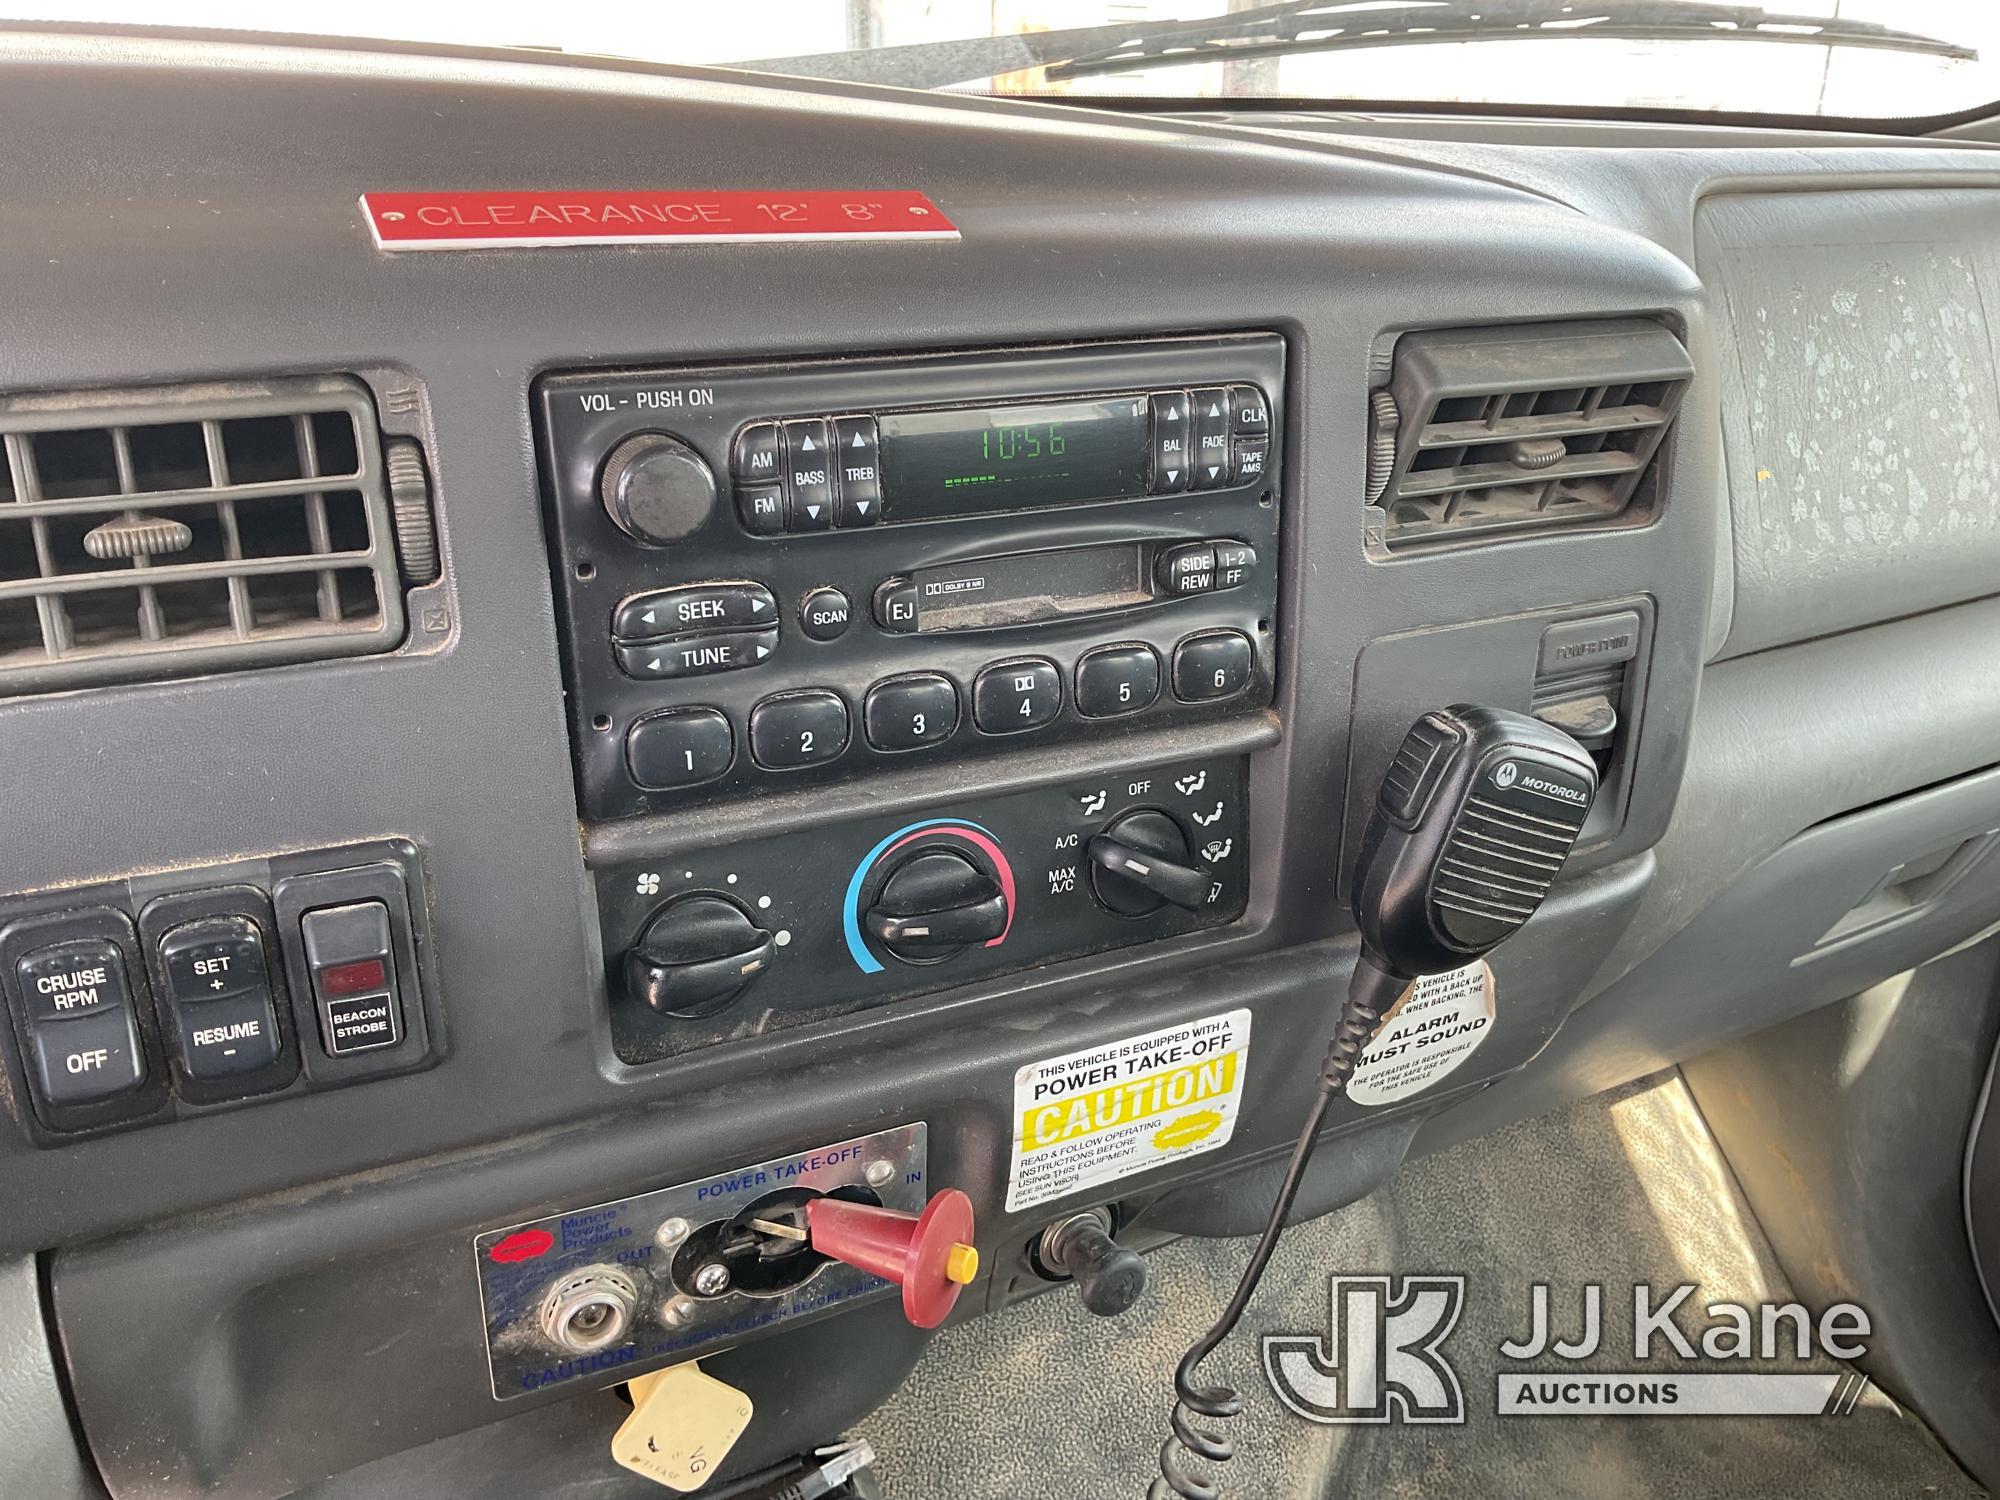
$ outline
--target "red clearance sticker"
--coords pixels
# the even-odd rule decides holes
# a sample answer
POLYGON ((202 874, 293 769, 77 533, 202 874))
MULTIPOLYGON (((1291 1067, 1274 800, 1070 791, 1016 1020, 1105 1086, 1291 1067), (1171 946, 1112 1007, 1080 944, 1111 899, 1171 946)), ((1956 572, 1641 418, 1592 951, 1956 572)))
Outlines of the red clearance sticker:
POLYGON ((763 241, 957 240, 960 232, 923 193, 908 190, 672 191, 623 191, 487 192, 479 191, 366 193, 360 201, 379 249, 390 252, 436 250, 763 241))

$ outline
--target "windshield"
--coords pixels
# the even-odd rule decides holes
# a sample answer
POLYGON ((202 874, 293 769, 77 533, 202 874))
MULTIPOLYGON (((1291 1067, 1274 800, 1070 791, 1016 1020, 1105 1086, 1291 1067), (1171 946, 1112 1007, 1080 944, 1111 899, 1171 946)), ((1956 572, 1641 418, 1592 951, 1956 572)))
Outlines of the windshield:
POLYGON ((1766 9, 1707 0, 1341 0, 1268 4, 1261 0, 768 0, 603 7, 392 0, 150 0, 44 0, 12 11, 23 19, 161 24, 521 47, 995 94, 1085 99, 1118 96, 1190 102, 1281 98, 1306 105, 1469 104, 1869 119, 1928 118, 1974 110, 2000 97, 2000 0, 1805 0, 1766 9))

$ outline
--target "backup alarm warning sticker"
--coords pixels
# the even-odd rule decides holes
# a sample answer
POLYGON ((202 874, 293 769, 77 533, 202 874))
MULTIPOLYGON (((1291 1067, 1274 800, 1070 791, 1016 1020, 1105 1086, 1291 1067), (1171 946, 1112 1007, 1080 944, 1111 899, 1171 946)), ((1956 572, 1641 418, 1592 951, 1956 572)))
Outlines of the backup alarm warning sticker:
POLYGON ((1015 1212, 1064 1195, 1223 1146, 1232 1136, 1242 1095, 1251 1024, 1250 1011, 1241 1009, 1022 1067, 1015 1076, 1014 1126, 1006 1211, 1015 1212))
POLYGON ((1416 980, 1389 1010, 1361 1056, 1346 1089, 1347 1097, 1364 1106, 1392 1103, 1424 1090, 1461 1066, 1490 1034, 1495 1011, 1493 970, 1482 960, 1460 968, 1416 980))
POLYGON ((687 242, 957 240, 960 232, 929 198, 916 190, 861 190, 406 191, 365 193, 360 201, 377 247, 387 252, 683 243, 687 242))

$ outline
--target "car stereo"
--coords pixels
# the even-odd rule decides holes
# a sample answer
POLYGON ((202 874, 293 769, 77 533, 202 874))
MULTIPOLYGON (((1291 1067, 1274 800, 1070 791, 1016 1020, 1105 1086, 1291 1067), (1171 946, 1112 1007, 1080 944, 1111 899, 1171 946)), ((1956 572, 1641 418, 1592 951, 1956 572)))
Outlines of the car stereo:
POLYGON ((683 803, 942 758, 990 755, 1024 743, 1087 740, 1127 729, 1261 711, 1273 690, 1285 349, 1277 335, 1249 334, 916 357, 552 374, 537 394, 581 803, 594 821, 667 810, 683 803))

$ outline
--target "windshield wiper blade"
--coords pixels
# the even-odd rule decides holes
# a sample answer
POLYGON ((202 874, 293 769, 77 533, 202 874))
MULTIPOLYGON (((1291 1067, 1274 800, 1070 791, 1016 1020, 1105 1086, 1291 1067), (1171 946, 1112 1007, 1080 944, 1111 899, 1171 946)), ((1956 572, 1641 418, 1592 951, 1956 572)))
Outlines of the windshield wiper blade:
POLYGON ((1577 34, 1624 40, 1755 40, 1904 51, 1971 61, 1977 50, 1926 36, 1844 18, 1773 13, 1754 6, 1717 6, 1686 0, 1488 0, 1418 0, 1382 9, 1378 0, 1286 0, 1250 10, 1190 19, 1118 24, 738 62, 735 66, 784 75, 938 89, 1041 66, 1051 81, 1159 66, 1382 46, 1546 38, 1577 34))
POLYGON ((1692 0, 1448 0, 1417 0, 1401 6, 1377 7, 1374 0, 1291 0, 1203 22, 1169 23, 1136 40, 1106 45, 1046 66, 1051 82, 1152 67, 1387 46, 1429 45, 1475 41, 1545 40, 1573 36, 1632 41, 1671 40, 1754 41, 1897 51, 1976 61, 1977 49, 1877 24, 1836 17, 1771 12, 1755 6, 1719 6, 1692 0))

